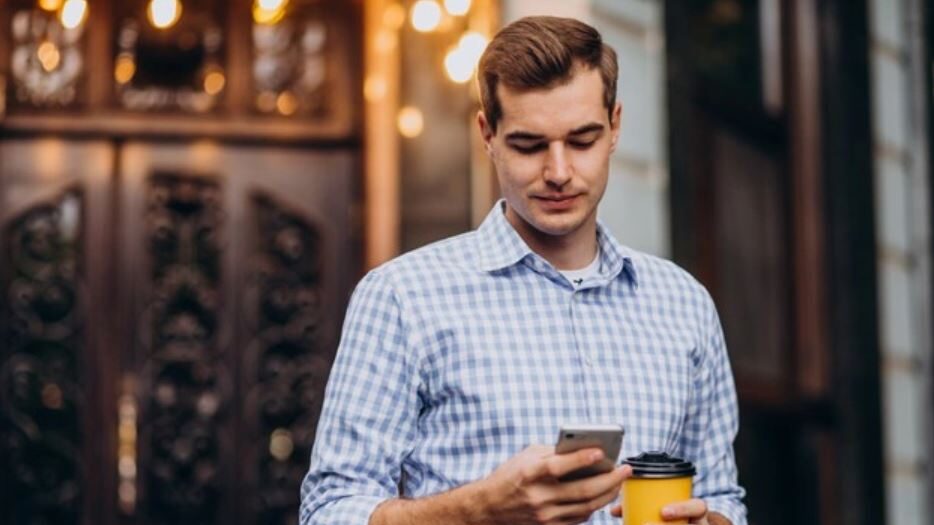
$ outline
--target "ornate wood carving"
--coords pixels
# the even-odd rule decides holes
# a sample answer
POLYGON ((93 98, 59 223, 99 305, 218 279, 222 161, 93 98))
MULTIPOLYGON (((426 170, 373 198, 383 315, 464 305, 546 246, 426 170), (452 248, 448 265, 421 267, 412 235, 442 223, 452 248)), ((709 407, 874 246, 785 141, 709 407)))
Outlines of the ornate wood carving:
POLYGON ((9 29, 11 38, 10 73, 10 86, 14 95, 11 99, 12 104, 27 108, 67 108, 76 105, 82 88, 80 80, 86 69, 83 38, 87 6, 82 9, 69 9, 66 14, 59 13, 21 4, 22 9, 17 9, 11 18, 9 29))
POLYGON ((0 405, 0 504, 5 522, 27 525, 79 523, 82 504, 82 467, 80 453, 83 441, 80 422, 84 404, 84 389, 82 385, 83 311, 81 305, 83 199, 76 189, 53 201, 37 205, 9 223, 5 230, 0 279, 0 405))
POLYGON ((292 524, 297 522, 299 488, 307 467, 307 455, 312 446, 322 393, 329 368, 329 359, 323 352, 320 330, 323 321, 321 307, 321 238, 318 230, 311 222, 264 195, 257 195, 252 199, 256 230, 249 278, 246 290, 249 325, 252 340, 247 349, 245 373, 247 387, 246 420, 254 425, 253 441, 248 445, 256 462, 256 484, 251 493, 257 523, 267 525, 292 524))
POLYGON ((152 289, 150 300, 142 319, 144 333, 149 333, 143 367, 149 386, 143 405, 144 411, 141 445, 144 449, 143 504, 147 518, 154 523, 212 523, 216 521, 222 487, 219 425, 226 417, 228 401, 224 393, 229 371, 223 360, 225 353, 218 343, 221 248, 218 235, 221 219, 220 186, 215 180, 157 173, 150 181, 147 196, 147 219, 152 289))

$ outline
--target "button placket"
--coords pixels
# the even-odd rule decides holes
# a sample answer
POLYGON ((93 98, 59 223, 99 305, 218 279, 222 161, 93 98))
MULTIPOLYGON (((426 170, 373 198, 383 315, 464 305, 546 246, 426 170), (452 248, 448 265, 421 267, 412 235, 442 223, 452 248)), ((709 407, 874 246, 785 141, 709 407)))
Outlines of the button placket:
POLYGON ((590 353, 585 349, 581 343, 581 335, 579 332, 578 312, 584 299, 582 290, 576 290, 571 293, 570 309, 571 313, 571 320, 574 332, 574 341, 578 354, 585 365, 592 367, 594 363, 590 353))

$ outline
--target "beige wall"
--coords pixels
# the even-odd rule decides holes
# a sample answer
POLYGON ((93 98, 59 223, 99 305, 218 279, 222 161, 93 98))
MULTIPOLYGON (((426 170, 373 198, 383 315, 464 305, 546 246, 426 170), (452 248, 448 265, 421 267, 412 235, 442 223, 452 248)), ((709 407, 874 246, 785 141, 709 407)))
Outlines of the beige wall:
POLYGON ((928 156, 923 120, 925 112, 921 89, 925 67, 920 64, 920 0, 869 0, 870 60, 875 167, 876 226, 882 393, 887 519, 888 524, 919 525, 930 523, 931 511, 931 425, 934 414, 929 403, 932 353, 930 261, 931 247, 928 156))

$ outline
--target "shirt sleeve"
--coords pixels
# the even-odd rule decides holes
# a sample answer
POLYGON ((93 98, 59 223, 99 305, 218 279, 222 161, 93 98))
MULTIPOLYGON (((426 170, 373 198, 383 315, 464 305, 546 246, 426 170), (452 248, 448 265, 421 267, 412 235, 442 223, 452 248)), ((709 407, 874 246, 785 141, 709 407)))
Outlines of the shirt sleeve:
POLYGON ((356 288, 349 305, 340 344, 328 382, 311 458, 311 465, 301 487, 300 524, 305 525, 366 525, 376 506, 388 499, 397 497, 403 462, 414 446, 420 402, 418 393, 419 377, 416 356, 409 351, 400 303, 397 294, 378 270, 367 275, 356 288))
POLYGON ((735 525, 746 525, 746 508, 742 501, 746 492, 738 484, 733 445, 738 429, 738 410, 735 386, 720 322, 713 302, 705 291, 708 307, 700 343, 694 356, 695 366, 694 385, 695 397, 686 421, 683 442, 685 456, 696 464, 697 474, 694 480, 694 497, 705 500, 709 510, 723 515, 735 525))

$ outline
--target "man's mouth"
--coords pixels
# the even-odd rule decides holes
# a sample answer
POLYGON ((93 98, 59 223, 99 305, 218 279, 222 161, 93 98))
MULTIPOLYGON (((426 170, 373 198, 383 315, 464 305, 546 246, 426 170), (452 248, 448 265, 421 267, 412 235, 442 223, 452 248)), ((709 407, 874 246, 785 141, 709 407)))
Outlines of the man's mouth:
POLYGON ((571 207, 574 203, 578 195, 574 194, 553 194, 551 195, 537 195, 533 197, 540 202, 542 206, 548 209, 565 209, 571 207))
POLYGON ((536 198, 549 201, 555 201, 557 202, 569 200, 577 197, 577 195, 571 194, 552 194, 550 195, 538 195, 534 197, 536 198))

